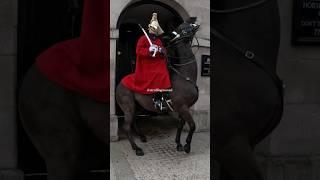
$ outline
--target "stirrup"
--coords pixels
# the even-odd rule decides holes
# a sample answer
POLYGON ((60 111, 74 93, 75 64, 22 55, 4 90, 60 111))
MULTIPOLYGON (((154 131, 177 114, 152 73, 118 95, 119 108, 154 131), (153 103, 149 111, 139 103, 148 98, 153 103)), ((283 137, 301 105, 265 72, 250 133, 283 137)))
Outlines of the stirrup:
POLYGON ((156 101, 154 97, 153 100, 154 104, 153 102, 155 109, 161 109, 162 105, 163 104, 159 101, 156 101))
POLYGON ((171 111, 174 111, 173 106, 172 108, 172 103, 171 99, 169 99, 165 101, 168 107, 171 111))

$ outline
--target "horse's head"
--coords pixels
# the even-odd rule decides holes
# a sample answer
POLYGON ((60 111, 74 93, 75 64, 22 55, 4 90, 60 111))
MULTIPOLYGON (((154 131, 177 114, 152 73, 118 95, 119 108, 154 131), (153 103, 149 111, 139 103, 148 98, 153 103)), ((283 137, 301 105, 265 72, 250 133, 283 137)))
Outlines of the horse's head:
POLYGON ((168 42, 167 49, 169 53, 168 57, 180 59, 189 59, 188 57, 194 56, 191 49, 192 41, 194 37, 200 26, 201 25, 196 24, 196 17, 190 17, 190 18, 178 26, 171 34, 170 41, 168 42))
POLYGON ((195 23, 197 18, 195 17, 191 17, 177 27, 171 34, 173 37, 174 38, 169 41, 172 43, 174 43, 180 40, 186 40, 191 41, 193 38, 195 34, 198 30, 200 26, 201 25, 199 25, 195 23))

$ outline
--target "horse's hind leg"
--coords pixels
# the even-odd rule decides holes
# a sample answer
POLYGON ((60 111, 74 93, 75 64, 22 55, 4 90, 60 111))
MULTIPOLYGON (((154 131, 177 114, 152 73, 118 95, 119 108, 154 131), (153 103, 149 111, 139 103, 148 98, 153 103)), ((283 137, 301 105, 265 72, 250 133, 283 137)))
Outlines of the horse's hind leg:
POLYGON ((132 130, 131 127, 134 117, 134 113, 130 112, 125 112, 125 118, 124 127, 123 127, 129 141, 133 149, 134 150, 136 151, 136 155, 141 156, 145 155, 144 154, 143 150, 137 146, 135 142, 134 137, 132 134, 132 130))
POLYGON ((86 159, 84 158, 82 148, 83 150, 80 132, 76 126, 72 117, 68 116, 64 116, 64 113, 60 112, 57 107, 48 109, 36 108, 30 112, 27 108, 23 106, 21 111, 21 115, 23 119, 23 124, 33 143, 44 159, 46 163, 48 174, 48 180, 84 180, 88 172, 86 159))
POLYGON ((36 108, 28 109, 28 107, 21 105, 20 112, 24 127, 25 128, 33 143, 44 159, 46 163, 48 174, 48 180, 84 180, 88 174, 87 162, 83 155, 82 148, 81 133, 76 125, 74 119, 63 112, 64 110, 59 111, 59 107, 45 108, 36 108))
POLYGON ((66 90, 52 82, 49 81, 33 67, 28 72, 20 90, 19 103, 19 110, 22 123, 31 140, 45 161, 47 168, 49 180, 83 180, 87 175, 88 171, 86 159, 83 156, 82 131, 79 124, 78 117, 75 112, 71 100, 72 93, 66 90))
POLYGON ((195 130, 195 124, 190 112, 189 113, 189 108, 185 105, 178 109, 178 111, 179 115, 183 121, 187 122, 189 126, 189 132, 187 137, 185 146, 184 147, 184 151, 187 153, 189 153, 191 148, 191 143, 193 134, 195 130))
POLYGON ((181 133, 183 128, 185 124, 185 121, 184 120, 180 118, 180 119, 177 130, 176 137, 175 141, 177 145, 177 151, 182 151, 184 150, 180 140, 181 138, 181 133))
POLYGON ((139 123, 140 118, 139 120, 139 118, 135 118, 133 124, 133 126, 137 134, 140 138, 141 142, 147 142, 147 138, 146 137, 143 133, 139 123))
POLYGON ((139 147, 137 145, 135 142, 134 137, 132 134, 132 126, 134 121, 135 109, 134 95, 133 92, 132 92, 126 88, 121 84, 119 84, 116 90, 116 99, 119 105, 124 113, 124 120, 123 129, 134 151, 135 150, 136 151, 136 155, 141 156, 145 155, 144 154, 143 150, 139 147))
POLYGON ((250 146, 246 136, 238 136, 230 139, 227 143, 223 144, 224 145, 215 143, 214 146, 215 157, 219 162, 223 169, 227 171, 228 175, 221 180, 263 180, 263 176, 255 159, 254 153, 251 146, 250 146))
POLYGON ((108 147, 110 142, 109 133, 110 126, 109 115, 108 108, 109 110, 109 104, 96 101, 90 98, 83 96, 79 95, 77 96, 78 102, 77 100, 79 116, 88 127, 91 132, 108 147))
POLYGON ((49 174, 48 176, 48 180, 85 180, 90 179, 88 172, 87 174, 88 169, 87 168, 83 169, 83 164, 88 163, 86 162, 82 162, 80 159, 82 158, 75 156, 77 155, 71 155, 69 156, 60 156, 56 157, 54 156, 51 158, 47 158, 47 169, 49 174))

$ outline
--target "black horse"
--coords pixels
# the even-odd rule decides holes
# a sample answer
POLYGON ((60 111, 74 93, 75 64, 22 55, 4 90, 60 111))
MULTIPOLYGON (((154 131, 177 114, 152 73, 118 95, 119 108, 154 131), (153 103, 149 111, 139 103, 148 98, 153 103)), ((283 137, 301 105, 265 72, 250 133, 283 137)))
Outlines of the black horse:
POLYGON ((213 53, 214 63, 213 67, 212 96, 213 107, 212 111, 213 139, 214 157, 219 163, 223 171, 221 179, 244 180, 263 180, 263 175, 259 168, 254 156, 254 147, 269 134, 270 134, 280 121, 283 109, 282 84, 276 74, 276 67, 279 44, 280 29, 278 5, 276 0, 219 0, 214 3, 213 18, 213 53))
POLYGON ((24 128, 42 157, 44 158, 47 167, 48 175, 48 180, 78 180, 85 179, 88 172, 87 162, 84 155, 87 144, 85 140, 89 133, 92 133, 105 143, 106 149, 109 144, 109 116, 108 111, 109 105, 106 103, 98 102, 87 97, 68 90, 49 80, 33 65, 26 75, 20 90, 19 97, 19 109, 22 123, 24 128))
MULTIPOLYGON (((170 67, 170 72, 172 88, 173 90, 171 94, 173 108, 179 115, 180 121, 176 136, 177 150, 180 151, 190 152, 192 136, 195 130, 195 124, 189 109, 198 99, 198 91, 196 83, 197 75, 197 64, 191 48, 191 42, 200 25, 194 25, 196 18, 190 18, 179 26, 176 30, 180 37, 173 39, 167 47, 170 67), (181 131, 186 121, 190 127, 185 146, 183 147, 180 141, 181 131)), ((130 142, 132 147, 136 152, 136 154, 140 156, 144 155, 143 150, 137 146, 132 135, 131 127, 136 123, 135 119, 136 111, 136 102, 146 110, 154 112, 160 112, 153 106, 153 95, 146 95, 135 93, 128 89, 120 83, 116 89, 116 99, 125 116, 123 128, 130 142)), ((145 139, 140 130, 137 130, 144 141, 145 139)))

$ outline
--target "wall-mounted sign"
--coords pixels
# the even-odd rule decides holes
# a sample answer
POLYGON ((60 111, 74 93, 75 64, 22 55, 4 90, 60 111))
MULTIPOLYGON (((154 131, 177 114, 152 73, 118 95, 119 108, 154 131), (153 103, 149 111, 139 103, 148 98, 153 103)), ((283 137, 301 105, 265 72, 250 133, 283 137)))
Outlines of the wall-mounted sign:
POLYGON ((313 45, 317 44, 320 45, 320 1, 318 0, 294 0, 293 24, 292 39, 293 44, 298 45, 309 45, 313 44, 313 45))
POLYGON ((210 76, 210 55, 202 55, 201 60, 201 76, 210 76))

